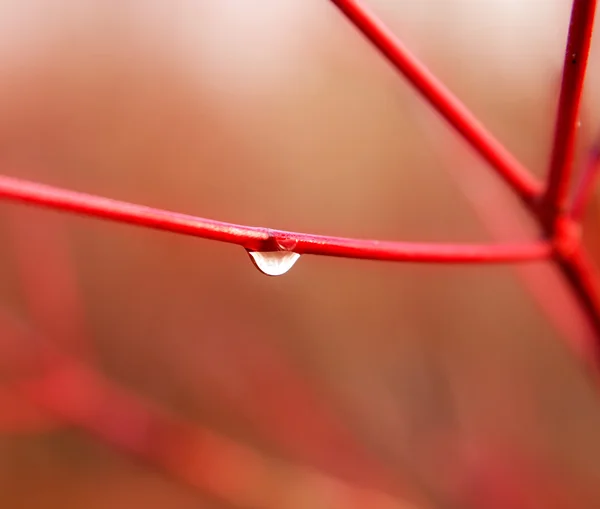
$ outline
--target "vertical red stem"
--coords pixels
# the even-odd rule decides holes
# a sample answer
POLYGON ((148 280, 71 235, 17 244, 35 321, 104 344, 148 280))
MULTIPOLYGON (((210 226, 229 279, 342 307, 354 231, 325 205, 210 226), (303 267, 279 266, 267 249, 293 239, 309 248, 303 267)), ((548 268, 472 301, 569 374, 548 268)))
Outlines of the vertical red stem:
POLYGON ((574 0, 569 28, 556 126, 547 187, 544 199, 545 225, 551 233, 554 233, 555 221, 558 216, 564 213, 566 204, 572 171, 581 99, 591 41, 596 5, 596 0, 574 0))

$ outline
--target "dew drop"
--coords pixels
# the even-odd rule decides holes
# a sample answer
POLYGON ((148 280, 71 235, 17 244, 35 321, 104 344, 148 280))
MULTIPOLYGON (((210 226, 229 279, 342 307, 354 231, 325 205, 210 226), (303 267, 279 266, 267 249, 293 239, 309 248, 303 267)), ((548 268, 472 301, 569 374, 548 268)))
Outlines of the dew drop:
POLYGON ((279 276, 285 274, 290 270, 300 257, 300 254, 290 251, 267 251, 263 252, 253 251, 248 251, 249 256, 256 267, 264 274, 270 276, 279 276))

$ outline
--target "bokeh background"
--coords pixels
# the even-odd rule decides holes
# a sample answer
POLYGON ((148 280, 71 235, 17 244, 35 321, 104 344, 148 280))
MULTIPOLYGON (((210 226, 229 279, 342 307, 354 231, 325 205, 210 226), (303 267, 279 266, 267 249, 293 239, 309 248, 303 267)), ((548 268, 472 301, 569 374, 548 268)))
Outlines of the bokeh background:
MULTIPOLYGON (((589 374, 566 344, 564 335, 577 319, 551 269, 535 263, 520 272, 511 267, 420 266, 304 256, 285 277, 265 278, 239 247, 3 203, 0 207, 0 295, 2 306, 28 321, 15 245, 29 255, 29 282, 61 311, 73 302, 68 285, 50 284, 64 276, 77 280, 78 304, 96 364, 111 379, 193 423, 213 429, 263 455, 434 508, 600 507, 600 402, 589 374), (71 275, 49 269, 56 243, 69 250, 71 275), (523 280, 528 278, 556 303, 550 318, 523 280), (394 481, 382 488, 372 479, 371 463, 383 468, 394 481)), ((490 241, 533 238, 537 232, 506 188, 326 0, 22 1, 0 2, 0 159, 3 173, 101 195, 232 222, 343 236, 416 241, 490 241)), ((517 156, 540 176, 548 162, 570 6, 567 0, 372 0, 368 3, 517 156)), ((222 507, 223 501, 208 497, 76 429, 69 427, 36 434, 5 433, 0 440, 0 506, 5 508, 222 507)), ((581 122, 580 161, 600 132, 600 46, 595 40, 581 122)), ((593 202, 586 218, 586 240, 599 260, 597 207, 593 202)), ((319 493, 288 498, 290 508, 319 507, 319 493)), ((57 337, 67 348, 80 349, 71 338, 57 337)))

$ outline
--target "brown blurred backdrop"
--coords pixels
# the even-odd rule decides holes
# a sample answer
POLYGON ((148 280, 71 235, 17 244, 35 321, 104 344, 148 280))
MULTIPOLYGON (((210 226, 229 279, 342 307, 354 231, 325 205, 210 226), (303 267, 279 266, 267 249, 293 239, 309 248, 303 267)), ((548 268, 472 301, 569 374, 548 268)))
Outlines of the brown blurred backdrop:
MULTIPOLYGON (((320 432, 319 416, 327 414, 365 451, 435 508, 600 507, 600 404, 582 367, 510 267, 444 267, 391 264, 304 256, 284 278, 267 278, 255 271, 242 248, 36 209, 25 214, 22 227, 49 214, 65 222, 88 327, 103 370, 115 380, 199 424, 206 425, 266 453, 368 486, 358 461, 344 444, 320 432), (294 400, 274 393, 297 382, 319 402, 313 415, 293 429, 294 400), (280 441, 251 418, 254 406, 264 398, 272 403, 271 427, 287 427, 280 441), (519 464, 530 465, 534 474, 519 473, 519 464), (516 485, 519 495, 499 496, 516 485)), ((334 235, 422 241, 495 241, 454 178, 462 169, 489 172, 326 0, 27 1, 5 0, 0 3, 0 159, 4 173, 116 198, 233 222, 334 235)), ((541 176, 547 162, 569 11, 568 1, 430 0, 371 0, 373 8, 519 158, 541 176)), ((0 442, 0 508, 55 507, 215 507, 219 506, 73 429, 34 437, 3 437, 0 442)), ((581 154, 600 130, 600 48, 595 41, 582 123, 581 154)), ((0 294, 3 304, 27 316, 18 287, 8 228, 2 227, 0 294)), ((499 200, 524 226, 513 238, 536 233, 498 178, 486 178, 499 200)), ((586 236, 595 250, 597 225, 592 207, 586 236)), ((24 214, 20 206, 0 204, 2 215, 24 214)), ((470 193, 486 193, 473 182, 470 193)))

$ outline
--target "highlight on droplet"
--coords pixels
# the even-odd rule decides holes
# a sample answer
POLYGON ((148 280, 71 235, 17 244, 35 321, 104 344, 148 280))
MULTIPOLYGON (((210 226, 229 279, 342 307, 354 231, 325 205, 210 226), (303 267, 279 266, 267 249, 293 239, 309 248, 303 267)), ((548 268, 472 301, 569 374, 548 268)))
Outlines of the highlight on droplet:
POLYGON ((294 265, 300 257, 300 254, 290 251, 268 251, 260 252, 247 250, 248 253, 254 265, 264 274, 270 276, 279 276, 288 272, 294 265))

